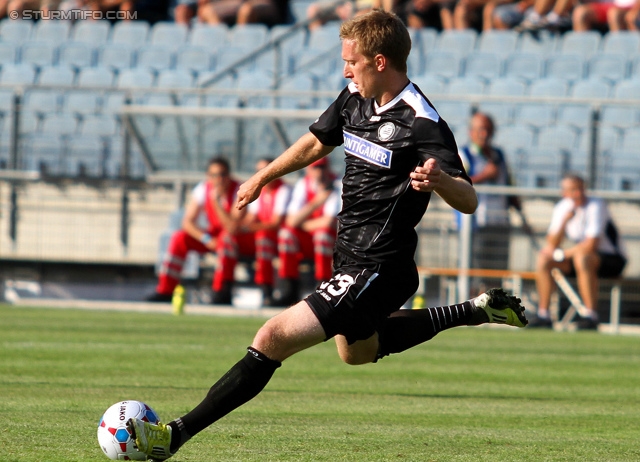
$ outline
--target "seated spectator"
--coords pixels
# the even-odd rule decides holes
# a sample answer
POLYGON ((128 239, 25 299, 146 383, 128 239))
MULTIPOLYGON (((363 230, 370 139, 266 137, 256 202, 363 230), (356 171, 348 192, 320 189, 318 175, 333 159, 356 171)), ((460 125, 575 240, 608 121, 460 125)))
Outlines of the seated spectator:
POLYGON ((532 31, 544 29, 548 29, 557 31, 571 28, 571 12, 574 6, 574 0, 535 0, 533 7, 526 12, 524 19, 518 26, 513 28, 518 31, 532 31))
POLYGON ((507 30, 512 29, 520 24, 524 20, 525 14, 534 4, 534 0, 521 0, 510 2, 507 0, 491 0, 485 7, 483 11, 483 30, 507 30))
MULTIPOLYGON (((234 268, 239 254, 255 256, 256 260, 255 283, 261 288, 263 296, 263 306, 274 306, 273 297, 274 276, 273 261, 277 255, 277 234, 283 224, 291 195, 291 187, 278 178, 267 185, 262 189, 259 198, 248 206, 246 213, 241 222, 239 232, 234 234, 223 231, 220 237, 222 245, 218 253, 218 260, 221 271, 216 272, 216 277, 222 278, 222 286, 233 283, 234 268), (253 244, 247 241, 249 236, 253 237, 253 244)), ((272 160, 266 158, 258 161, 256 167, 257 172, 268 165, 272 160)))
POLYGON ((403 10, 398 12, 399 16, 404 19, 408 27, 416 29, 426 27, 434 28, 440 30, 454 29, 453 15, 453 11, 455 4, 455 0, 411 0, 401 5, 403 10))
POLYGON ((313 21, 309 23, 309 30, 317 29, 326 23, 332 21, 344 21, 357 14, 361 14, 375 8, 382 8, 382 0, 355 0, 355 2, 347 1, 336 6, 336 1, 322 1, 311 3, 307 10, 307 18, 313 21))
POLYGON ((627 30, 633 30, 635 31, 640 30, 640 0, 636 0, 632 7, 625 13, 624 17, 624 21, 627 30))
MULTIPOLYGON (((201 254, 221 251, 224 243, 221 237, 226 233, 233 235, 237 232, 240 215, 234 206, 238 188, 240 183, 230 176, 229 165, 225 158, 215 157, 209 161, 207 169, 207 179, 199 183, 194 189, 182 221, 182 228, 173 234, 159 272, 159 280, 154 293, 147 297, 146 301, 157 302, 170 302, 174 288, 178 285, 187 253, 192 250, 201 254), (199 224, 199 218, 202 213, 206 213, 209 225, 208 229, 203 229, 199 224)), ((218 265, 213 282, 213 304, 231 304, 231 285, 225 281, 225 269, 218 265)), ((238 240, 249 245, 253 243, 253 236, 237 236, 238 240)))
POLYGON ((482 15, 485 8, 490 2, 490 0, 458 0, 453 10, 453 29, 463 30, 471 28, 482 30, 483 26, 483 20, 482 15))
POLYGON ((591 2, 581 4, 575 7, 572 14, 573 24, 573 30, 578 32, 596 29, 600 30, 607 29, 614 31, 624 30, 624 16, 633 6, 636 0, 615 0, 612 2, 591 2))
POLYGON ((198 0, 197 5, 195 1, 180 1, 176 9, 176 22, 189 23, 195 11, 200 22, 213 25, 225 23, 229 26, 253 23, 260 23, 270 26, 287 23, 289 8, 289 0, 198 0))
POLYGON ((305 171, 305 176, 299 180, 294 187, 285 222, 278 235, 278 247, 280 263, 279 273, 281 288, 277 303, 286 306, 294 303, 300 298, 299 265, 303 258, 313 259, 315 266, 315 280, 320 281, 331 279, 332 273, 332 258, 337 226, 337 215, 341 207, 340 184, 329 167, 328 157, 324 157, 308 166, 305 171))

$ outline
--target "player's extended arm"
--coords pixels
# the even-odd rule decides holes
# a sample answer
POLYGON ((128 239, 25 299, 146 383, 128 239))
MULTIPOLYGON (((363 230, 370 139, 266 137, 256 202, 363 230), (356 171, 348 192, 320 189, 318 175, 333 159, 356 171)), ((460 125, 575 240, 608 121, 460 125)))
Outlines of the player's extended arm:
POLYGON ((283 153, 266 167, 257 172, 248 180, 240 186, 238 193, 238 199, 236 207, 241 210, 259 197, 262 188, 270 182, 287 174, 301 169, 307 166, 313 162, 329 154, 335 148, 323 145, 311 132, 304 135, 283 153))
POLYGON ((197 224, 198 217, 201 211, 201 207, 196 200, 191 200, 187 206, 185 213, 182 220, 182 228, 185 232, 196 240, 201 241, 206 232, 198 227, 197 224))

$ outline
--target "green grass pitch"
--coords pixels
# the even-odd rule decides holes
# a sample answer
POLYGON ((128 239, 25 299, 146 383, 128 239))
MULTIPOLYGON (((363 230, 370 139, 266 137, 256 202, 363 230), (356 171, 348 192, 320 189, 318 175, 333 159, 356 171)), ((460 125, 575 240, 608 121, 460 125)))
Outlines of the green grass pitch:
MULTIPOLYGON (((587 332, 569 333, 507 329, 459 328, 442 333, 427 343, 402 354, 389 357, 374 365, 353 367, 341 363, 330 341, 287 360, 261 395, 195 437, 171 460, 182 461, 552 461, 640 461, 640 339, 587 332)), ((183 414, 199 402, 217 378, 242 357, 263 319, 168 315, 53 309, 16 308, 2 305, 0 309, 0 461, 107 461, 96 440, 97 422, 106 408, 118 401, 131 398, 149 403, 165 421, 183 414)))

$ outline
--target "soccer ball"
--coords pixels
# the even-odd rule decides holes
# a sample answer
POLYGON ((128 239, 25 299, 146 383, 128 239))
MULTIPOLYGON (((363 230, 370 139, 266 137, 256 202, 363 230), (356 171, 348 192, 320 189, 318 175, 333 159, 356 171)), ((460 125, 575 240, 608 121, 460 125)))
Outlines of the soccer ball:
POLYGON ((139 401, 130 400, 116 403, 107 409, 99 422, 97 432, 97 436, 100 447, 108 458, 112 460, 146 460, 146 455, 138 451, 134 447, 134 441, 131 436, 126 427, 126 423, 129 418, 137 418, 141 420, 155 424, 159 423, 159 418, 156 412, 144 403, 139 401))

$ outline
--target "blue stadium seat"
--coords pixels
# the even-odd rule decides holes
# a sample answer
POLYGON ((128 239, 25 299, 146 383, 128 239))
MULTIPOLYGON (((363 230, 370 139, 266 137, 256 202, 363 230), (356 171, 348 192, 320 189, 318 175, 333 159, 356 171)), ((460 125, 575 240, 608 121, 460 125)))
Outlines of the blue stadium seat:
POLYGON ((7 88, 0 88, 0 117, 3 119, 9 116, 9 115, 13 109, 14 93, 13 89, 7 88))
POLYGON ((568 170, 568 153, 559 149, 536 149, 535 152, 523 156, 523 165, 516 171, 517 181, 517 185, 525 187, 539 187, 548 188, 557 187, 563 174, 568 170))
MULTIPOLYGON (((219 50, 216 56, 216 71, 220 71, 235 63, 243 57, 248 55, 252 50, 247 48, 232 46, 227 46, 220 50, 219 50)), ((255 70, 255 61, 244 64, 239 68, 241 72, 255 70)))
POLYGON ((10 42, 21 43, 30 39, 34 22, 27 20, 12 20, 7 18, 0 21, 0 40, 3 42, 10 42))
MULTIPOLYGON (((273 88, 273 79, 267 74, 260 71, 256 71, 251 73, 246 73, 240 74, 236 83, 236 88, 239 90, 246 90, 242 93, 250 92, 252 90, 267 90, 273 88)), ((273 98, 267 96, 251 95, 245 100, 245 107, 273 107, 273 98)))
POLYGON ((425 59, 423 75, 433 75, 441 77, 448 80, 458 77, 461 73, 462 61, 460 54, 448 51, 435 51, 428 54, 425 59))
POLYGON ((30 42, 24 42, 21 49, 21 62, 24 64, 30 64, 36 66, 36 67, 49 66, 57 64, 57 46, 47 42, 28 41, 30 42))
POLYGON ((335 48, 340 45, 339 30, 339 25, 335 22, 330 22, 319 28, 312 30, 309 35, 307 47, 310 48, 324 50, 335 48))
POLYGON ((42 124, 41 132, 46 134, 63 135, 68 136, 77 133, 78 122, 76 117, 74 115, 67 113, 57 114, 48 116, 43 119, 42 124))
MULTIPOLYGON (((213 93, 205 97, 205 105, 208 107, 238 107, 239 103, 239 97, 236 95, 226 95, 213 93)), ((211 85, 211 88, 216 89, 228 89, 235 88, 235 81, 231 76, 227 76, 211 85)), ((212 73, 201 73, 198 77, 198 86, 201 86, 202 84, 207 82, 212 75, 212 73)), ((190 104, 187 102, 183 102, 183 104, 190 104)))
POLYGON ((589 104, 562 104, 558 109, 557 118, 557 122, 575 127, 577 130, 586 131, 589 129, 591 122, 591 114, 592 106, 589 104))
POLYGON ((628 56, 629 55, 640 52, 640 35, 635 31, 620 31, 616 32, 610 32, 605 35, 602 40, 602 51, 606 53, 620 53, 628 56))
POLYGON ((135 49, 131 46, 123 43, 105 43, 98 51, 97 65, 103 67, 114 69, 118 71, 125 69, 129 69, 132 67, 134 54, 135 49))
POLYGON ((95 47, 102 45, 108 41, 111 30, 111 24, 107 21, 78 21, 72 29, 71 34, 71 41, 79 43, 84 43, 95 47))
POLYGON ((422 55, 427 55, 431 52, 435 50, 438 38, 438 31, 433 28, 426 27, 419 30, 419 45, 422 55))
POLYGON ((440 51, 445 51, 465 54, 474 50, 477 38, 477 33, 471 29, 464 30, 445 30, 440 33, 437 45, 437 49, 440 51))
POLYGON ((303 92, 302 94, 296 95, 288 95, 279 97, 277 106, 281 108, 290 109, 307 109, 316 107, 315 100, 309 93, 315 89, 315 82, 312 76, 309 74, 300 73, 283 80, 279 89, 283 91, 290 91, 303 92))
POLYGON ((477 47, 479 52, 499 53, 502 55, 506 55, 516 51, 518 43, 518 34, 512 30, 488 30, 479 35, 477 47))
POLYGON ((107 67, 94 67, 92 68, 84 68, 79 71, 77 82, 78 87, 112 87, 114 82, 114 75, 112 70, 107 67))
MULTIPOLYGON (((281 42, 280 46, 282 51, 287 54, 296 53, 306 46, 307 38, 305 28, 299 28, 289 36, 281 42)), ((268 39, 271 41, 281 37, 286 33, 290 31, 291 27, 290 25, 276 25, 271 28, 268 39)))
POLYGON ((104 173, 104 166, 108 153, 108 145, 102 137, 95 135, 73 135, 67 141, 67 148, 66 155, 62 164, 62 172, 67 175, 77 176, 80 175, 85 175, 93 177, 101 177, 104 173))
POLYGON ((522 124, 514 124, 516 125, 499 126, 494 137, 495 144, 504 148, 506 152, 514 153, 520 150, 524 150, 531 149, 535 144, 536 140, 534 131, 530 126, 522 124))
POLYGON ((61 45, 58 52, 59 53, 58 60, 59 65, 71 65, 78 69, 86 67, 90 67, 94 65, 96 52, 92 46, 81 42, 66 42, 61 45))
MULTIPOLYGON (((608 153, 610 153, 620 150, 621 134, 619 130, 612 127, 600 126, 598 127, 597 142, 597 152, 599 153, 599 157, 601 158, 608 153)), ((578 149, 581 152, 590 152, 592 141, 590 131, 586 131, 580 139, 578 149)))
POLYGON ((506 77, 519 78, 524 79, 529 82, 535 81, 541 77, 543 73, 543 55, 536 53, 516 52, 507 56, 504 60, 503 68, 504 66, 503 75, 506 77))
POLYGON ((118 76, 116 86, 119 88, 151 88, 154 83, 154 76, 150 71, 143 69, 138 68, 134 69, 123 69, 118 76))
POLYGON ((489 52, 477 52, 468 54, 464 60, 464 76, 469 77, 478 77, 484 79, 487 83, 493 79, 497 78, 500 74, 502 69, 502 59, 497 53, 489 52))
MULTIPOLYGON (((514 118, 517 123, 522 123, 531 125, 538 128, 548 126, 554 123, 556 116, 556 105, 552 103, 532 103, 519 105, 515 111, 514 118)), ((530 88, 530 95, 542 97, 567 97, 568 87, 567 83, 561 80, 552 78, 547 78, 533 82, 530 88)))
POLYGON ((417 47, 412 47, 412 48, 407 60, 408 74, 410 77, 414 76, 421 75, 423 71, 424 56, 417 47))
POLYGON ((300 53, 294 60, 294 65, 295 73, 300 72, 307 72, 312 74, 319 79, 323 79, 331 75, 339 69, 341 69, 337 61, 336 54, 330 50, 319 48, 308 48, 300 52, 300 53))
POLYGON ((63 98, 62 107, 62 112, 66 113, 82 115, 87 114, 94 114, 99 112, 101 107, 102 101, 101 93, 95 91, 79 90, 75 90, 66 93, 63 98))
POLYGON ((94 115, 92 116, 88 116, 84 118, 81 125, 80 132, 83 135, 95 135, 103 137, 115 136, 118 132, 118 123, 114 117, 106 116, 94 115))
POLYGON ((561 79, 550 77, 541 79, 532 83, 530 87, 530 96, 564 97, 568 96, 568 86, 566 82, 561 79))
POLYGON ((44 42, 54 45, 59 45, 67 40, 70 34, 70 22, 61 20, 60 21, 46 20, 42 20, 35 23, 32 33, 32 40, 44 42))
POLYGON ((225 24, 215 25, 195 24, 190 34, 188 42, 194 46, 200 46, 210 50, 216 47, 223 48, 227 42, 228 28, 225 24))
POLYGON ((533 34, 525 33, 520 35, 520 39, 517 47, 520 52, 527 53, 535 53, 543 55, 546 55, 554 51, 556 46, 556 35, 544 30, 533 34))
POLYGON ((630 151, 623 150, 612 155, 607 156, 608 161, 606 169, 607 174, 604 176, 605 188, 615 190, 631 190, 636 191, 640 190, 640 164, 638 161, 638 149, 636 144, 634 149, 630 151))
POLYGON ((612 84, 622 80, 628 75, 628 67, 627 56, 621 53, 596 53, 587 61, 586 68, 586 78, 593 78, 606 79, 612 84))
POLYGON ((23 106, 26 110, 39 114, 47 114, 59 112, 60 105, 61 93, 57 90, 33 88, 27 90, 24 95, 23 106))
POLYGON ((179 48, 176 53, 176 61, 175 65, 176 69, 186 69, 196 74, 203 71, 208 71, 213 69, 213 60, 211 55, 207 48, 200 46, 184 46, 186 47, 179 48))
POLYGON ((174 54, 169 48, 159 45, 147 45, 138 49, 137 54, 136 67, 140 69, 148 69, 157 72, 173 68, 174 54))
POLYGON ((192 75, 188 70, 182 69, 176 70, 166 70, 162 71, 158 74, 157 83, 157 88, 177 89, 184 88, 182 89, 193 88, 194 83, 192 75))
POLYGON ((44 170, 50 174, 59 174, 62 160, 65 150, 65 146, 63 141, 60 136, 53 134, 30 134, 25 137, 24 162, 23 168, 27 170, 36 170, 34 171, 44 170))
POLYGON ((415 77, 411 79, 414 84, 418 86, 421 91, 429 98, 431 98, 431 95, 442 95, 447 93, 447 87, 446 82, 442 79, 436 76, 432 75, 421 75, 415 77))
POLYGON ((185 25, 178 24, 171 22, 158 22, 151 28, 150 44, 164 47, 169 49, 174 52, 179 48, 186 44, 189 31, 185 25))
POLYGON ((2 66, 0 77, 0 83, 7 85, 29 85, 34 83, 35 79, 36 73, 32 66, 27 64, 21 64, 11 65, 7 64, 2 66))
POLYGON ((440 116, 451 126, 466 126, 471 116, 471 110, 472 108, 471 103, 467 102, 450 101, 442 100, 438 100, 434 97, 433 103, 440 116))
POLYGON ((636 99, 640 100, 640 80, 631 79, 633 80, 625 80, 620 82, 615 85, 614 90, 614 97, 617 99, 636 99))
POLYGON ((573 86, 570 93, 574 98, 608 98, 610 94, 611 88, 606 81, 598 79, 589 79, 585 80, 577 81, 573 86))
POLYGON ((235 46, 251 49, 254 49, 266 43, 269 34, 268 29, 265 25, 257 23, 250 23, 252 24, 241 25, 237 25, 229 29, 227 41, 235 46))
POLYGON ((19 45, 15 43, 11 42, 0 42, 0 65, 9 64, 15 64, 19 62, 19 45))
POLYGON ((592 55, 598 51, 600 47, 601 35, 599 32, 591 30, 582 32, 569 31, 560 37, 558 47, 558 51, 564 54, 578 55, 587 60, 592 55))
POLYGON ((552 77, 572 82, 584 78, 584 65, 585 61, 582 56, 575 54, 556 53, 548 56, 545 61, 545 77, 552 77))
POLYGON ((527 89, 527 85, 520 79, 509 77, 498 78, 491 81, 488 88, 488 94, 496 96, 525 96, 527 89))
MULTIPOLYGON (((610 105, 604 104, 601 110, 600 121, 603 126, 615 127, 619 129, 626 129, 640 125, 640 112, 637 105, 625 106, 610 105)), ((640 81, 634 80, 623 80, 614 87, 614 98, 620 100, 631 100, 635 99, 640 100, 640 81)))
POLYGON ((637 154, 640 144, 640 127, 630 127, 623 132, 623 136, 620 147, 620 150, 626 152, 636 152, 637 154))
POLYGON ((566 125, 556 125, 551 127, 544 127, 539 130, 537 141, 537 147, 542 149, 571 151, 577 148, 579 138, 575 129, 566 125))
POLYGON ((147 22, 141 21, 121 21, 114 24, 112 31, 110 42, 114 44, 121 44, 128 45, 131 47, 139 47, 146 44, 150 26, 147 22))
POLYGON ((471 76, 469 77, 462 77, 451 80, 448 85, 448 94, 453 95, 482 95, 485 91, 485 85, 483 80, 477 77, 471 76))
MULTIPOLYGON (((527 88, 523 82, 514 78, 500 78, 492 81, 489 86, 487 93, 492 96, 524 96, 527 88)), ((489 113, 493 118, 495 123, 499 126, 504 126, 512 123, 516 104, 507 102, 482 102, 480 105, 480 110, 489 113)))
POLYGON ((76 77, 74 72, 70 67, 64 66, 57 66, 53 67, 45 67, 41 69, 38 78, 38 82, 40 85, 55 86, 70 86, 74 85, 75 77, 76 77))

